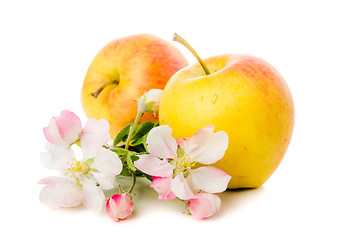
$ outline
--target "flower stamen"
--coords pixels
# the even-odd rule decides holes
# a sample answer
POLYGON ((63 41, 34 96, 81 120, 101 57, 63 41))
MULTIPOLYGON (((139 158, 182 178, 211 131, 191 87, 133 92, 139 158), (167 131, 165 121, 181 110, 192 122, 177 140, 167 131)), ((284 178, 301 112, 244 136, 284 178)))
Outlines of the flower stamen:
POLYGON ((79 161, 78 161, 74 159, 73 160, 72 164, 66 163, 71 166, 67 169, 68 171, 63 174, 66 175, 66 176, 70 174, 70 177, 77 177, 74 175, 79 174, 86 174, 91 170, 87 162, 79 161))
POLYGON ((197 161, 191 159, 191 158, 180 146, 177 151, 177 155, 174 157, 175 161, 174 162, 175 166, 174 173, 176 175, 180 173, 184 173, 184 175, 188 175, 188 171, 190 170, 196 165, 197 161))

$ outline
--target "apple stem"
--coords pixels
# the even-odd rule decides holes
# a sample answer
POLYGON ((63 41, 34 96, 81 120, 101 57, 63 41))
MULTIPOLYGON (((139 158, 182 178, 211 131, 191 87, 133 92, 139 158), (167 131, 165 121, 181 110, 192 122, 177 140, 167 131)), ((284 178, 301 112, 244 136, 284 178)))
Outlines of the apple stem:
POLYGON ((113 80, 112 82, 108 82, 103 85, 99 88, 98 89, 91 93, 91 96, 95 97, 96 99, 101 92, 102 92, 105 87, 111 84, 118 84, 119 82, 119 80, 113 80))
POLYGON ((173 38, 173 40, 178 42, 185 46, 191 53, 195 56, 202 67, 206 75, 209 75, 210 73, 210 72, 203 60, 202 60, 196 52, 186 40, 185 40, 176 33, 174 33, 173 38))

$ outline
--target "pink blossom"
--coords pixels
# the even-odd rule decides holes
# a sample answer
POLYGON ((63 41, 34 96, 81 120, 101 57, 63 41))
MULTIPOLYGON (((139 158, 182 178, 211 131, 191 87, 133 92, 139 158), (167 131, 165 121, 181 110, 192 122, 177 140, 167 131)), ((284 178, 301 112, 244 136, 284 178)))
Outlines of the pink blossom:
MULTIPOLYGON (((102 189, 110 189, 114 187, 115 176, 121 172, 122 168, 122 163, 117 154, 103 147, 110 140, 110 127, 108 122, 103 119, 97 120, 93 118, 89 118, 84 128, 79 131, 81 135, 78 135, 83 154, 83 158, 81 160, 77 160, 71 145, 56 145, 49 143, 46 146, 48 151, 41 154, 41 161, 46 168, 53 170, 58 170, 65 175, 80 179, 92 178, 96 180, 102 189)), ((62 111, 63 116, 72 115, 69 111, 62 111)), ((62 119, 66 119, 64 116, 62 119)))
POLYGON ((218 212, 220 207, 221 201, 219 197, 213 194, 209 193, 199 193, 195 194, 196 198, 194 199, 190 199, 188 204, 190 213, 191 213, 193 217, 199 220, 207 218, 213 215, 218 212))
POLYGON ((82 130, 82 126, 79 117, 72 112, 67 110, 63 110, 59 116, 51 118, 48 127, 43 128, 43 132, 47 140, 51 143, 57 145, 69 145, 77 141, 80 137, 82 130))
POLYGON ((218 168, 207 166, 194 169, 196 163, 210 164, 214 163, 223 157, 228 145, 228 137, 226 133, 222 131, 214 133, 214 126, 210 125, 199 130, 195 135, 190 138, 180 139, 174 139, 171 134, 172 130, 169 126, 165 125, 154 128, 150 131, 147 140, 149 155, 139 155, 139 160, 134 163, 138 169, 152 176, 162 178, 156 178, 156 182, 152 186, 159 194, 161 200, 172 199, 171 191, 178 199, 185 200, 196 199, 195 192, 203 191, 211 193, 217 193, 225 191, 230 180, 230 176, 218 168))
POLYGON ((56 129, 76 129, 69 127, 56 127, 73 123, 76 115, 68 111, 63 111, 60 117, 52 119, 51 124, 44 131, 46 138, 52 140, 57 139, 57 141, 49 142, 46 146, 47 152, 41 154, 41 161, 48 169, 60 171, 63 177, 49 177, 42 180, 38 183, 45 185, 40 193, 40 199, 42 203, 54 209, 77 206, 81 204, 95 212, 99 212, 104 207, 105 199, 103 190, 108 190, 114 188, 115 178, 122 170, 122 163, 117 154, 103 147, 110 138, 108 121, 102 119, 98 120, 90 118, 83 129, 81 128, 80 121, 76 128, 80 127, 73 135, 72 139, 68 137, 62 138, 52 138, 56 129), (82 158, 77 160, 73 149, 76 145, 71 144, 79 140, 83 155, 82 158))
POLYGON ((109 198, 106 204, 106 211, 109 216, 115 221, 118 222, 123 219, 127 218, 130 214, 131 215, 134 209, 134 205, 132 200, 129 194, 128 193, 125 193, 121 194, 114 195, 110 198, 109 198))

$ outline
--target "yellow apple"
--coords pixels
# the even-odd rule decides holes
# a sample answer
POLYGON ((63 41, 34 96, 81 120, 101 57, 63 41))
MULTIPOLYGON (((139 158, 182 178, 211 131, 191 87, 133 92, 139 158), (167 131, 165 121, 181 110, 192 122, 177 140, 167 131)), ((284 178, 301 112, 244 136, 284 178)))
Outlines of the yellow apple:
POLYGON ((239 55, 222 55, 203 60, 209 70, 210 74, 206 75, 202 67, 198 63, 180 70, 170 79, 165 88, 161 100, 159 112, 159 120, 161 125, 169 125, 173 131, 173 136, 177 138, 190 137, 194 135, 196 131, 210 124, 215 125, 215 131, 225 131, 229 138, 229 145, 224 157, 213 165, 221 169, 232 177, 227 188, 255 188, 260 186, 269 178, 279 165, 286 151, 292 135, 294 120, 294 110, 292 97, 287 85, 280 74, 268 63, 256 57, 239 55))
MULTIPOLYGON (((147 91, 151 89, 163 89, 170 77, 177 71, 188 65, 187 60, 178 49, 166 41, 155 36, 146 34, 140 34, 117 39, 110 42, 102 48, 92 61, 89 67, 85 77, 81 94, 82 106, 87 116, 99 119, 106 119, 110 124, 112 139, 116 136, 120 129, 135 118, 137 111, 137 104, 135 101, 147 91)), ((139 121, 151 121, 155 122, 158 120, 151 113, 147 113, 139 121)))

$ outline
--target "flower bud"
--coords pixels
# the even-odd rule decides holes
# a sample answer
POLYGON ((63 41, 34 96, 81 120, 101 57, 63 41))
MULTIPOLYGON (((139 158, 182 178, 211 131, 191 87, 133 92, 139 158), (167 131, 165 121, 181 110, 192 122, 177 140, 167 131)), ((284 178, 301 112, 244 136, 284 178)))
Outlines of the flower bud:
POLYGON ((80 121, 79 117, 72 112, 64 109, 58 117, 53 117, 50 121, 48 127, 43 128, 44 135, 49 142, 56 145, 70 145, 78 140, 82 131, 81 121, 80 121))
POLYGON ((125 193, 121 194, 114 195, 110 198, 109 198, 106 204, 106 211, 109 216, 115 221, 118 222, 123 219, 127 218, 130 214, 131 215, 134 209, 134 205, 132 200, 129 194, 128 193, 125 193))
POLYGON ((147 92, 141 97, 137 100, 138 107, 138 111, 143 113, 146 112, 157 113, 159 109, 160 101, 162 96, 163 90, 157 89, 152 89, 147 92))
POLYGON ((195 194, 196 198, 194 199, 190 199, 189 202, 189 210, 193 217, 199 220, 207 218, 213 215, 218 212, 220 207, 221 201, 219 197, 213 194, 209 193, 199 193, 195 194))

